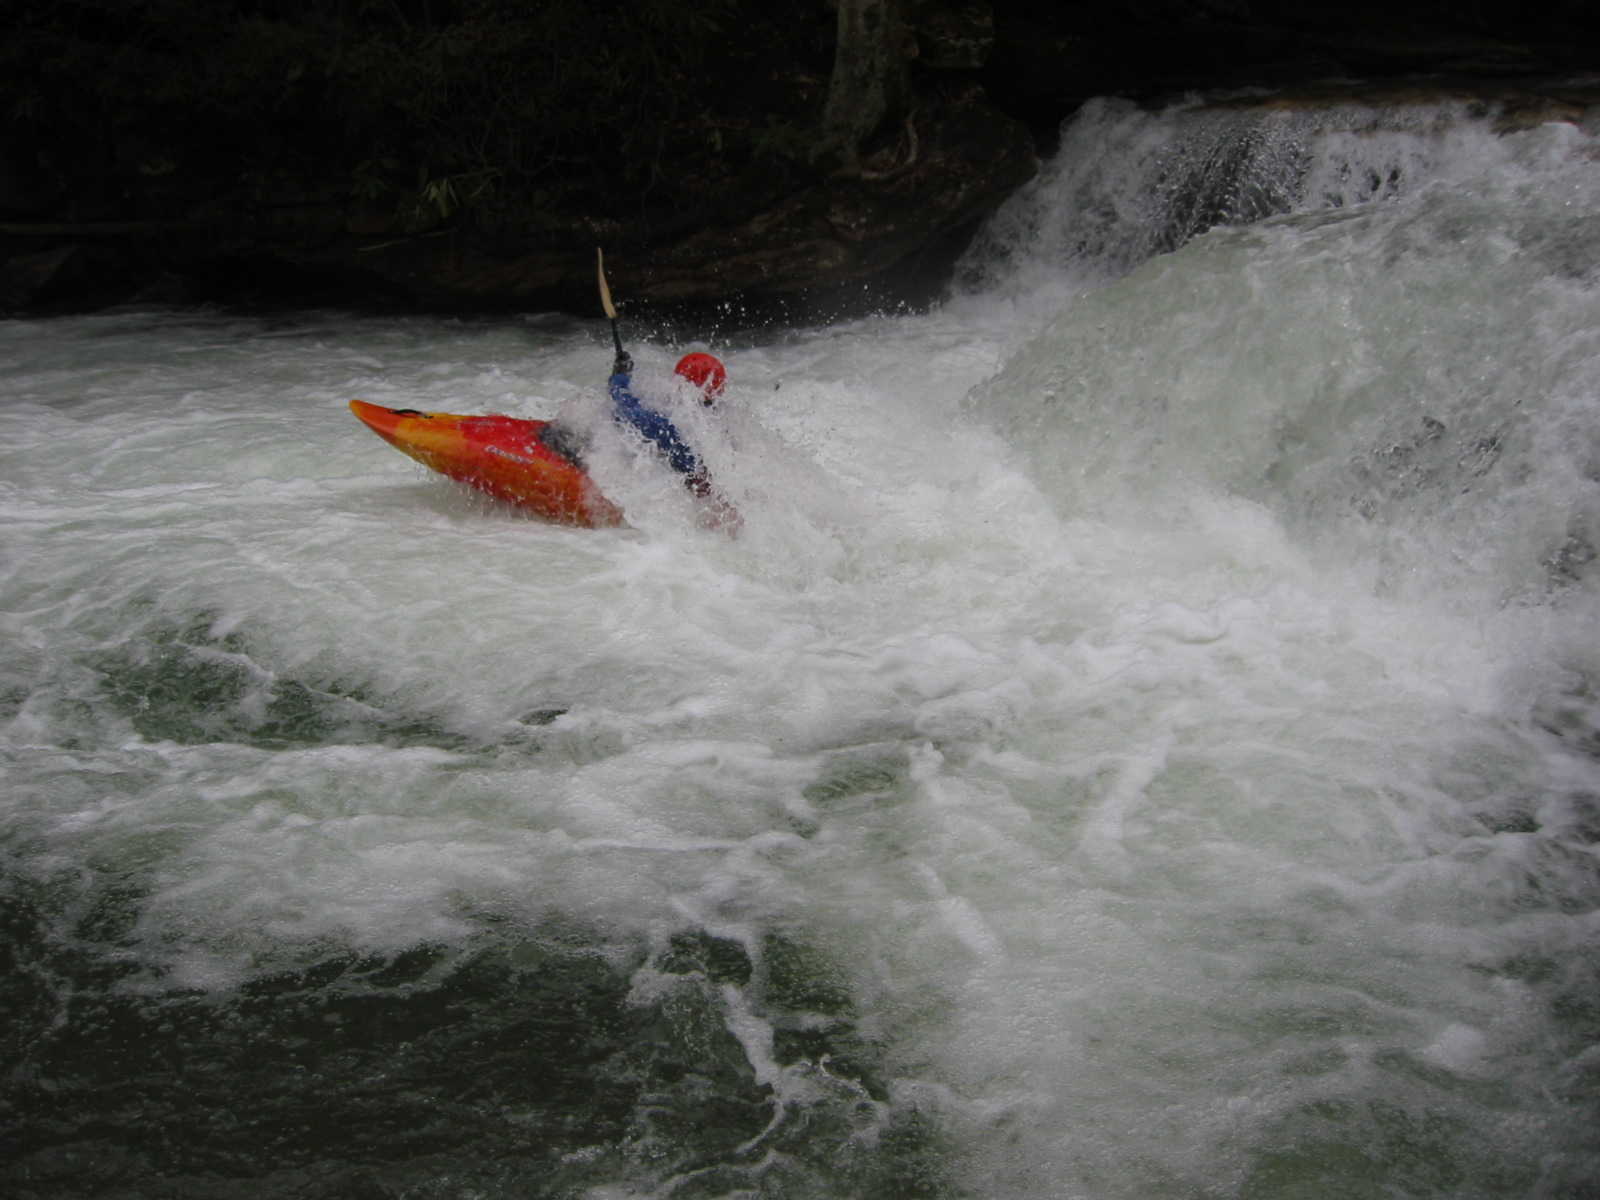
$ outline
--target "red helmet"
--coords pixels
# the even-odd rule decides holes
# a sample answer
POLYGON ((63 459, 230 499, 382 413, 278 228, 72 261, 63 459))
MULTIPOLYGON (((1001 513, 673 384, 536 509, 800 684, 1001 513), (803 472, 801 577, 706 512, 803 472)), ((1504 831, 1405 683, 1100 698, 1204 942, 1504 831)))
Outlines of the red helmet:
POLYGON ((721 395, 726 382, 727 372, 722 362, 712 355, 704 352, 694 352, 684 356, 675 366, 674 373, 690 381, 701 390, 708 401, 721 395))

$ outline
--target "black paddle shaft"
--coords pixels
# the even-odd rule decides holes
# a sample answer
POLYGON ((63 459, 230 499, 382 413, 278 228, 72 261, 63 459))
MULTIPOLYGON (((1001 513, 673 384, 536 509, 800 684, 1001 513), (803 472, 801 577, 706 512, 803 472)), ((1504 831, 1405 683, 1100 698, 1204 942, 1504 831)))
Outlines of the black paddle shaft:
POLYGON ((618 364, 628 360, 621 340, 617 313, 612 301, 604 270, 603 251, 597 246, 597 282, 603 310, 610 321, 618 364))

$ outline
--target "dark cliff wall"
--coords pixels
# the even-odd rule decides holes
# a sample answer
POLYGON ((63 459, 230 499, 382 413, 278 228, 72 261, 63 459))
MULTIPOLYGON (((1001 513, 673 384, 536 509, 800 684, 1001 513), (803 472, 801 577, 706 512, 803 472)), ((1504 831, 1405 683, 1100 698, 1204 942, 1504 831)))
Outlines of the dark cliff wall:
POLYGON ((1150 94, 1196 88, 1291 85, 1330 78, 1383 79, 1420 74, 1486 78, 1556 75, 1600 69, 1599 14, 1590 0, 1554 0, 1533 7, 1481 0, 1345 0, 1339 3, 1264 3, 1257 0, 1149 0, 1123 5, 1042 0, 1000 0, 995 4, 997 44, 988 76, 999 103, 1036 110, 1070 106, 1093 94, 1150 94))
POLYGON ((1552 0, 1535 10, 1480 1, 1272 5, 1239 0, 1049 3, 1040 0, 804 0, 782 7, 751 0, 340 0, 314 6, 280 0, 63 0, 19 6, 0 51, 0 309, 60 309, 151 297, 471 308, 591 308, 591 250, 604 243, 621 293, 638 301, 703 302, 860 292, 928 296, 969 231, 1030 173, 1064 117, 1091 95, 1157 96, 1192 89, 1431 75, 1483 81, 1547 79, 1600 66, 1589 0, 1552 0))

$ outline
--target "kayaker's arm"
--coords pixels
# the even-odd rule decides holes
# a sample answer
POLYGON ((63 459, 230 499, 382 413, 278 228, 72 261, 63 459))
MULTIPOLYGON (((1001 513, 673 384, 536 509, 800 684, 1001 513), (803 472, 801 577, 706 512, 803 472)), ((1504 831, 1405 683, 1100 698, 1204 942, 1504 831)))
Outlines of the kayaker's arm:
POLYGON ((688 478, 704 471, 701 463, 670 419, 643 404, 630 390, 630 375, 624 373, 612 374, 608 385, 613 404, 613 415, 621 423, 633 429, 662 452, 672 468, 688 478))

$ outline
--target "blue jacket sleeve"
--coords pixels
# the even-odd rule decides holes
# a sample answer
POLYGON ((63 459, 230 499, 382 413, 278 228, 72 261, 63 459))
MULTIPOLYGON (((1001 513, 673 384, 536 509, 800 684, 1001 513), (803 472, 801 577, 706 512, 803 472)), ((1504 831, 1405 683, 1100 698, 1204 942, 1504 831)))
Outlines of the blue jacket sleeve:
POLYGON ((615 374, 609 379, 609 390, 613 405, 613 416, 619 423, 630 427, 661 450, 674 470, 686 475, 693 475, 700 470, 699 460, 685 442, 677 429, 667 417, 645 406, 630 390, 631 377, 627 374, 615 374))

